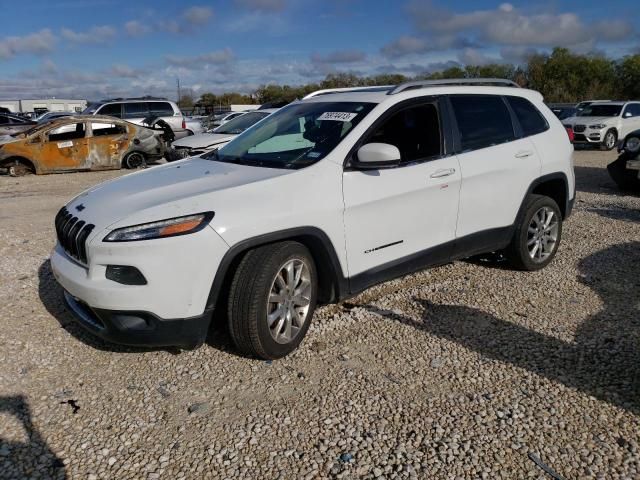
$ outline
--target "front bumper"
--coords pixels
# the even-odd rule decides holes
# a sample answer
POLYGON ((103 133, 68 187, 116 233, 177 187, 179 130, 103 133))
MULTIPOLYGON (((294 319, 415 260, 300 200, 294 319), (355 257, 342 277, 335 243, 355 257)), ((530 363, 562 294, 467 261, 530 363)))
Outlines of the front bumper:
POLYGON ((208 227, 191 235, 137 242, 111 243, 101 241, 105 233, 96 234, 95 240, 88 243, 88 265, 82 265, 73 259, 57 244, 51 255, 51 268, 56 279, 66 293, 66 301, 69 308, 84 327, 106 340, 132 345, 165 346, 173 345, 185 347, 196 344, 203 340, 209 325, 211 310, 208 300, 216 269, 228 247, 212 228, 208 227), (106 265, 124 265, 136 267, 144 276, 147 281, 146 285, 125 285, 106 278, 106 265))
POLYGON ((573 143, 594 144, 598 144, 602 143, 604 136, 604 131, 592 130, 587 128, 584 132, 579 133, 574 131, 574 138, 573 143))
POLYGON ((65 291, 64 296, 65 303, 70 312, 74 315, 79 324, 93 334, 109 342, 132 346, 161 347, 175 346, 187 349, 194 348, 205 341, 211 318, 212 311, 205 311, 202 315, 190 318, 165 320, 160 318, 149 312, 115 311, 91 308, 85 303, 65 291))

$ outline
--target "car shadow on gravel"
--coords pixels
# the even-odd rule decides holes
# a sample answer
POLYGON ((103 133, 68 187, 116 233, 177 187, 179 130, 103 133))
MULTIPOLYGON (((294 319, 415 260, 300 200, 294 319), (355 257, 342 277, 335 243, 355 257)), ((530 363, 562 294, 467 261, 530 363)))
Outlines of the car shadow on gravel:
POLYGON ((67 309, 64 303, 63 296, 63 290, 57 282, 52 272, 49 259, 41 264, 38 273, 39 281, 38 288, 39 298, 49 313, 59 322, 60 326, 75 338, 87 345, 98 350, 113 352, 132 353, 140 353, 152 351, 166 351, 170 353, 178 353, 178 349, 164 348, 155 348, 133 347, 106 342, 92 334, 76 323, 73 316, 67 309))
POLYGON ((621 191, 609 175, 605 165, 601 168, 597 167, 575 166, 574 169, 576 184, 576 190, 580 192, 615 195, 616 196, 623 196, 626 194, 621 191))
MULTIPOLYGON (((422 321, 378 309, 366 304, 366 309, 413 326, 428 333, 457 343, 486 357, 509 363, 634 413, 640 415, 640 316, 637 311, 640 298, 640 242, 630 242, 609 247, 583 259, 579 264, 579 281, 589 287, 603 302, 602 310, 586 319, 578 328, 572 343, 515 324, 474 308, 450 305, 439 305, 420 298, 413 298, 424 310, 422 321)), ((564 307, 560 307, 557 314, 562 316, 564 307)))
POLYGON ((63 461, 51 449, 40 434, 37 428, 33 425, 31 411, 27 400, 21 395, 14 396, 0 396, 0 414, 6 417, 10 417, 21 424, 24 441, 20 441, 20 437, 12 439, 2 437, 6 428, 0 429, 0 477, 20 479, 25 478, 42 478, 62 480, 67 478, 66 470, 63 461))

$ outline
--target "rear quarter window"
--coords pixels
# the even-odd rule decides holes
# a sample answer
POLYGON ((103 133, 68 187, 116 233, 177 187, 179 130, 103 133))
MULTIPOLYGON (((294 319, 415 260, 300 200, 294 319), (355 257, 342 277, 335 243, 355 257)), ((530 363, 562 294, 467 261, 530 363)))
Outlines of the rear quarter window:
POLYGON ((173 116, 174 112, 173 108, 170 103, 166 102, 148 102, 149 111, 151 115, 160 117, 173 116))
POLYGON ((549 126, 545 118, 529 100, 521 97, 506 97, 519 122, 523 132, 524 136, 532 136, 543 132, 547 130, 549 126))
POLYGON ((495 95, 454 95, 450 97, 459 132, 462 150, 475 150, 515 140, 515 134, 510 113, 502 97, 495 95))

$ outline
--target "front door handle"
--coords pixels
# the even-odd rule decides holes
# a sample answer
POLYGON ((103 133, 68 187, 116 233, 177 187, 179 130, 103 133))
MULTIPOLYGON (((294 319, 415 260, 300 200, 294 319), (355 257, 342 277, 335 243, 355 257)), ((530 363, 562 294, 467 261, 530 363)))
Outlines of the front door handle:
POLYGON ((533 152, 531 151, 521 151, 515 154, 516 159, 517 158, 525 158, 529 157, 533 155, 533 152))
POLYGON ((449 168, 451 169, 442 169, 438 170, 429 176, 432 178, 440 178, 444 177, 449 176, 455 173, 455 169, 453 168, 449 168))

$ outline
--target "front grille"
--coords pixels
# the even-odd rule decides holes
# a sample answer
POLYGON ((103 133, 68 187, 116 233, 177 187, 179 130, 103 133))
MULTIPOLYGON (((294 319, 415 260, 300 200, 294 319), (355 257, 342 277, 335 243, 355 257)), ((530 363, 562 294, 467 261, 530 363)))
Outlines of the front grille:
POLYGON ((584 125, 574 125, 573 129, 575 133, 576 132, 581 133, 585 131, 586 130, 586 126, 584 125))
POLYGON ((575 142, 586 142, 587 140, 585 135, 583 134, 575 134, 574 139, 575 142))
POLYGON ((87 263, 86 240, 95 227, 93 224, 88 224, 84 221, 80 220, 69 212, 65 206, 58 213, 55 218, 55 225, 58 242, 68 255, 85 264, 87 263))

